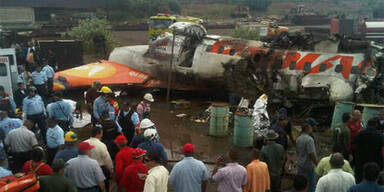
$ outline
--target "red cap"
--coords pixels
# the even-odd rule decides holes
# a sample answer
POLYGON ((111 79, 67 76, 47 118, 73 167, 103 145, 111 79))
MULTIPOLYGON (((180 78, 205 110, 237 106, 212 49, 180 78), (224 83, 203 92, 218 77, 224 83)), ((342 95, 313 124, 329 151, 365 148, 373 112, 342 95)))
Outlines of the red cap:
POLYGON ((146 150, 144 150, 140 148, 136 148, 132 153, 132 157, 134 158, 138 158, 146 154, 146 150))
POLYGON ((190 154, 194 152, 194 145, 190 143, 188 143, 184 145, 183 148, 183 153, 186 154, 190 154))
POLYGON ((86 151, 94 148, 94 146, 89 144, 88 142, 81 142, 78 147, 78 150, 81 151, 86 151))
POLYGON ((116 137, 114 141, 114 143, 119 144, 126 144, 128 142, 125 136, 124 135, 120 135, 116 137))

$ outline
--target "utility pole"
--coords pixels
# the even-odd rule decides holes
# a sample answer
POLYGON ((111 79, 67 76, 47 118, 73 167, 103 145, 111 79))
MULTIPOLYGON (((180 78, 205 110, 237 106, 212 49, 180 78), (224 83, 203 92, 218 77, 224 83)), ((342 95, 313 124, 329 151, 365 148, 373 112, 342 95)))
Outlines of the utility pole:
MULTIPOLYGON (((168 81, 167 90, 166 103, 169 110, 171 109, 170 102, 170 93, 172 86, 171 88, 172 80, 172 74, 173 64, 174 52, 174 48, 176 33, 174 29, 173 32, 172 44, 171 51, 171 57, 169 66, 168 81)), ((171 158, 175 157, 174 156, 173 147, 173 139, 170 139, 170 144, 171 158)), ((172 129, 170 132, 171 138, 174 138, 173 131, 172 129)))
POLYGON ((170 96, 172 80, 172 74, 173 64, 174 52, 174 48, 176 33, 174 29, 173 31, 172 45, 171 50, 171 57, 170 61, 168 77, 167 94, 166 99, 166 103, 168 107, 169 109, 170 107, 170 96))

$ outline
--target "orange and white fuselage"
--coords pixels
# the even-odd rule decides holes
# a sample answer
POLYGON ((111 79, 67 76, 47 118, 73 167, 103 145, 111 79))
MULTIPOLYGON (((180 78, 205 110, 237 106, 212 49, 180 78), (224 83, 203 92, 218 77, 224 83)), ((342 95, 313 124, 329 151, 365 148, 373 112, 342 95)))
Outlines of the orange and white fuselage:
MULTIPOLYGON (((241 40, 228 37, 212 36, 207 36, 192 48, 185 44, 187 38, 183 36, 176 36, 174 44, 172 73, 176 74, 175 82, 179 86, 172 86, 177 89, 206 88, 216 82, 223 83, 224 68, 222 64, 231 61, 236 62, 246 57, 251 59, 259 70, 271 78, 277 79, 273 86, 276 91, 287 91, 294 93, 295 97, 304 98, 329 99, 330 101, 351 100, 357 87, 357 79, 363 75, 373 79, 376 74, 375 69, 362 53, 352 54, 311 52, 305 51, 275 50, 265 47, 262 42, 241 40), (320 90, 322 94, 310 95, 315 92, 307 90, 315 89, 320 90), (201 83, 207 80, 211 83, 201 83)), ((151 45, 144 45, 121 47, 114 49, 110 56, 108 61, 82 66, 57 73, 56 76, 63 76, 67 79, 81 83, 77 83, 68 81, 69 87, 78 86, 90 83, 95 80, 99 80, 103 84, 140 84, 145 87, 163 87, 169 71, 172 52, 172 35, 155 40, 151 45), (109 74, 109 77, 100 77, 104 74, 109 74), (79 75, 85 76, 72 78, 79 75), (93 69, 94 73, 90 73, 93 69)))

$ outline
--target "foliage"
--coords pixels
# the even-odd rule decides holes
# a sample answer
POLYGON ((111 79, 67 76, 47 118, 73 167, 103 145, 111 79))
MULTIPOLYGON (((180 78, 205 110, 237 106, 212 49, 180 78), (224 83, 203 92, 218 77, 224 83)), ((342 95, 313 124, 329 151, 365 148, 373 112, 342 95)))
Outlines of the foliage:
POLYGON ((208 6, 205 4, 183 4, 183 8, 181 14, 200 18, 205 20, 206 21, 209 19, 214 19, 231 18, 231 15, 235 9, 235 5, 216 4, 212 4, 208 6))
POLYGON ((251 40, 259 40, 259 33, 255 30, 253 30, 248 27, 239 27, 235 29, 232 35, 233 37, 242 39, 251 40))
POLYGON ((271 4, 272 3, 271 0, 243 0, 243 4, 247 5, 250 9, 257 10, 266 10, 271 4))
POLYGON ((179 13, 181 9, 180 4, 178 0, 105 0, 107 4, 109 10, 110 16, 111 21, 119 21, 132 19, 143 18, 147 18, 150 16, 156 15, 158 13, 170 13, 175 14, 179 13))
POLYGON ((218 3, 225 4, 240 4, 248 6, 250 9, 257 10, 264 10, 268 8, 272 1, 270 0, 185 0, 181 2, 190 3, 199 3, 214 4, 218 3))
POLYGON ((102 57, 106 54, 104 51, 108 52, 108 51, 113 49, 113 43, 111 32, 107 28, 109 24, 107 20, 103 19, 87 19, 79 22, 79 25, 71 29, 67 34, 71 37, 77 40, 82 40, 85 52, 90 53, 95 53, 102 57), (95 39, 105 39, 105 42, 95 42, 95 39), (104 45, 105 49, 102 48, 104 45))

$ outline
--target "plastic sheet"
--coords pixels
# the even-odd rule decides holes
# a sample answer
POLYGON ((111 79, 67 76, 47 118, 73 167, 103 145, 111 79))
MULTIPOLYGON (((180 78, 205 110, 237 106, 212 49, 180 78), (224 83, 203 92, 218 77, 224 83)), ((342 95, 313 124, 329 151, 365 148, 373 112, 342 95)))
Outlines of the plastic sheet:
POLYGON ((254 130, 257 136, 258 135, 264 135, 265 131, 266 131, 270 124, 268 113, 267 111, 268 97, 266 94, 263 94, 257 99, 253 107, 254 107, 252 114, 252 118, 254 130))

